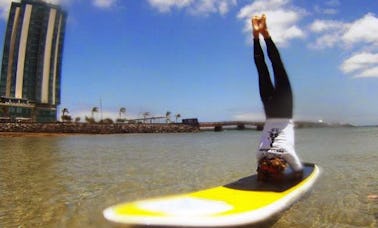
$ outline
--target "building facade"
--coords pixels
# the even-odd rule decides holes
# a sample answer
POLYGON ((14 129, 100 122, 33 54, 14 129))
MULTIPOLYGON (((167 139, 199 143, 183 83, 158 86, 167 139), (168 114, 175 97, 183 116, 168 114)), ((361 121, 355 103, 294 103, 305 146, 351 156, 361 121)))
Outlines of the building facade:
POLYGON ((12 2, 5 36, 0 81, 0 117, 4 120, 27 120, 35 122, 52 122, 57 120, 57 107, 60 103, 61 95, 61 79, 63 47, 67 14, 57 5, 50 4, 40 0, 21 0, 21 2, 12 2))

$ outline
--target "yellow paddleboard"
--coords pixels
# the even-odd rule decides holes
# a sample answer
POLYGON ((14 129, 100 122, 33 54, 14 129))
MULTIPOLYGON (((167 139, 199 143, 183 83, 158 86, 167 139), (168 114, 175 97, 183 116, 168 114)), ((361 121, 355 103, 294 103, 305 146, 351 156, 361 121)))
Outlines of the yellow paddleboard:
POLYGON ((119 224, 136 225, 206 227, 227 226, 234 226, 260 223, 266 220, 287 208, 307 192, 311 188, 319 174, 319 170, 316 165, 307 163, 304 169, 304 176, 302 180, 294 182, 288 181, 283 184, 270 184, 257 182, 257 175, 252 175, 226 185, 190 193, 144 200, 116 205, 105 209, 103 213, 106 219, 119 224))

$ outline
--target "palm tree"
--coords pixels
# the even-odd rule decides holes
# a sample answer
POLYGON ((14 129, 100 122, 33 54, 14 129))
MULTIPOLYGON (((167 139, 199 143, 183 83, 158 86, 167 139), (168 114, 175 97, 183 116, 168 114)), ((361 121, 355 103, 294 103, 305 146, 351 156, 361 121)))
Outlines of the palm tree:
POLYGON ((63 108, 62 110, 62 114, 61 118, 63 122, 67 122, 65 121, 70 122, 72 120, 71 116, 67 115, 68 113, 69 115, 69 112, 67 108, 63 108))
POLYGON ((92 118, 88 118, 90 117, 85 116, 85 122, 90 123, 88 124, 92 124, 96 123, 94 119, 92 118))
POLYGON ((168 111, 166 113, 166 123, 170 123, 170 117, 171 113, 172 112, 168 111))
POLYGON ((93 107, 91 111, 92 118, 94 119, 94 113, 97 113, 99 111, 98 107, 93 107))
POLYGON ((176 119, 175 121, 177 124, 177 120, 182 117, 181 116, 180 114, 176 114, 175 117, 176 119))
POLYGON ((69 114, 69 112, 67 108, 63 108, 62 111, 62 115, 63 117, 66 113, 69 114))
POLYGON ((126 111, 126 108, 122 107, 121 107, 119 111, 119 116, 121 119, 122 115, 123 113, 125 116, 126 111))

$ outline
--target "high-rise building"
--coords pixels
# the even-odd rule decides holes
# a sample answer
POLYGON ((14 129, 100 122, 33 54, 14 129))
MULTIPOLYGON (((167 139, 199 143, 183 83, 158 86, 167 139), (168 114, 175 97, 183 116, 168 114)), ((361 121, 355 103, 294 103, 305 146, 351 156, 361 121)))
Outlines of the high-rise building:
POLYGON ((67 14, 60 6, 52 4, 39 0, 21 0, 21 2, 12 2, 5 36, 0 81, 0 117, 4 120, 27 120, 39 122, 49 122, 56 121, 57 111, 57 107, 60 103, 62 61, 63 47, 67 14))

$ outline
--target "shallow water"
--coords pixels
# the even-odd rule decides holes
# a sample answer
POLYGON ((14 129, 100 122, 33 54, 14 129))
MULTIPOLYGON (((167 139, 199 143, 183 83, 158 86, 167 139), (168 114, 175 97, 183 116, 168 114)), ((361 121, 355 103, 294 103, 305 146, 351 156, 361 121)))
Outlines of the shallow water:
MULTIPOLYGON (((0 138, 0 227, 110 227, 101 214, 103 209, 116 203, 156 196, 191 191, 225 184, 253 173, 256 168, 255 151, 257 147, 260 131, 240 131, 209 132, 181 134, 92 135, 24 137, 0 138)), ((326 128, 322 129, 297 129, 296 134, 297 151, 302 160, 316 163, 322 168, 322 173, 310 194, 283 213, 273 227, 378 227, 378 199, 373 199, 378 193, 378 128, 326 128)))

